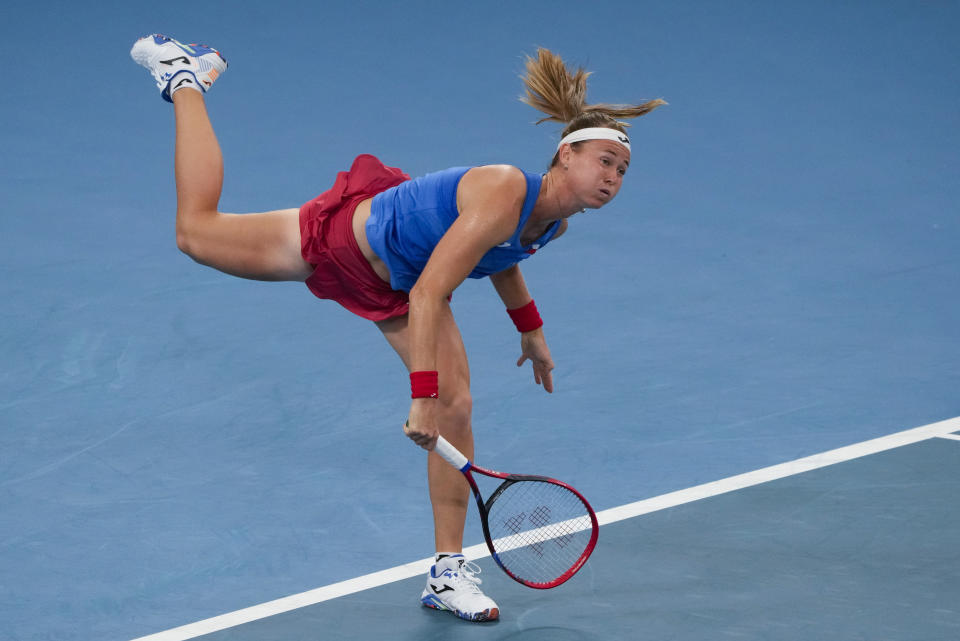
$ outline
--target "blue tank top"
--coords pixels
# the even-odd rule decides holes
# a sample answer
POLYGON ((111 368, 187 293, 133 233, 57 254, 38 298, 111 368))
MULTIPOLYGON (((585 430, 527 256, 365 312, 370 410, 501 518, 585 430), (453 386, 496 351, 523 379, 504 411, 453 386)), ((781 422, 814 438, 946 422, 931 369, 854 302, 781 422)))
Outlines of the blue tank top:
MULTIPOLYGON (((459 214, 456 203, 456 191, 461 178, 472 167, 457 167, 425 175, 400 184, 375 196, 371 204, 371 213, 366 224, 367 238, 374 252, 384 261, 391 275, 391 287, 396 290, 410 291, 426 264, 434 248, 459 214)), ((529 257, 553 238, 559 228, 559 221, 553 223, 539 239, 525 246, 520 243, 520 235, 533 209, 541 188, 543 176, 523 171, 527 184, 527 190, 517 228, 509 240, 489 250, 469 274, 469 278, 482 278, 508 268, 529 257)))

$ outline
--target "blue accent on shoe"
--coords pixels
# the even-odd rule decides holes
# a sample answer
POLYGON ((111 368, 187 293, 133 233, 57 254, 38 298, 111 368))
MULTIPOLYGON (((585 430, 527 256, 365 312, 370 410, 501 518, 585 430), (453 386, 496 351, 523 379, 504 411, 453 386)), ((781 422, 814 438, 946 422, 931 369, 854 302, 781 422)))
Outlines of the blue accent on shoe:
POLYGON ((154 43, 158 45, 162 45, 167 43, 171 43, 175 45, 188 55, 196 57, 197 55, 202 55, 195 51, 192 45, 184 45, 172 38, 159 34, 153 34, 154 43))
POLYGON ((200 87, 200 83, 193 72, 189 70, 180 70, 175 73, 170 79, 167 84, 167 85, 161 93, 161 97, 166 101, 171 103, 173 102, 169 92, 170 88, 170 82, 177 76, 183 74, 188 74, 192 76, 194 80, 198 87, 200 87))
POLYGON ((160 45, 168 43, 172 43, 182 50, 187 55, 195 58, 212 53, 217 55, 225 62, 227 61, 219 51, 206 45, 193 43, 189 44, 184 44, 161 34, 153 34, 155 44, 160 45))
POLYGON ((434 595, 429 595, 421 598, 421 602, 424 606, 440 610, 448 610, 434 595))

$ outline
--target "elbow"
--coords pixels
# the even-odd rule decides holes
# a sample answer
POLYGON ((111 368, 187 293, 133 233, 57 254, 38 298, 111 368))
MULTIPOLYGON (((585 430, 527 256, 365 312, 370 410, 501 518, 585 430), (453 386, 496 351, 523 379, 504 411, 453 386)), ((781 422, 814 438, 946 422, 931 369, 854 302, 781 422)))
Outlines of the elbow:
POLYGON ((449 300, 450 296, 436 291, 417 283, 410 290, 408 296, 409 302, 411 309, 422 309, 428 307, 433 304, 441 304, 449 300))

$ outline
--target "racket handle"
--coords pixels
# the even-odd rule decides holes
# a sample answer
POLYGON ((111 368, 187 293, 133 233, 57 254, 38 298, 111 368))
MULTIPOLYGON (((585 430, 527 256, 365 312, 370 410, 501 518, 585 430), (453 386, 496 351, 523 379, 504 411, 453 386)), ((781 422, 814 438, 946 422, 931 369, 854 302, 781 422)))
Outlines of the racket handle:
POLYGON ((439 435, 434 451, 455 468, 462 471, 469 466, 469 460, 457 449, 445 439, 439 435))

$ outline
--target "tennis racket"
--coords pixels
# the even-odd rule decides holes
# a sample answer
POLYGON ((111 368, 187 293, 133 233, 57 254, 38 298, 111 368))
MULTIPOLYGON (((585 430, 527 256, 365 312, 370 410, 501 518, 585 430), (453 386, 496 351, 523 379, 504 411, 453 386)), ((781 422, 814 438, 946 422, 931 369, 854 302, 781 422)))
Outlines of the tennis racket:
POLYGON ((540 476, 507 474, 478 467, 441 436, 434 451, 463 473, 471 488, 479 510, 486 544, 494 560, 507 575, 525 586, 540 589, 555 588, 570 579, 585 563, 596 545, 600 528, 595 513, 587 501, 577 490, 558 480, 540 476), (503 481, 485 502, 474 477, 475 473, 503 481))

